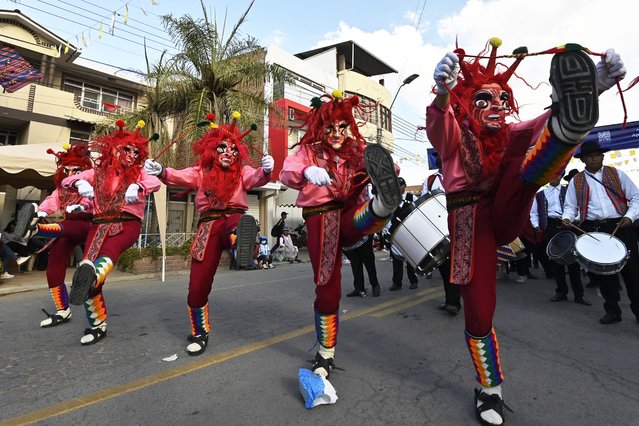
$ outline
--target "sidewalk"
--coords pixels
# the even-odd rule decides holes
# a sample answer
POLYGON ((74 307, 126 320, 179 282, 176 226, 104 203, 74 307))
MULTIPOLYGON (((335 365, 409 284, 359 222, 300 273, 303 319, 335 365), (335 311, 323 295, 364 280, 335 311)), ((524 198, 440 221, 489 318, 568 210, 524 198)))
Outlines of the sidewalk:
MULTIPOLYGON (((30 291, 47 289, 46 271, 35 271, 15 273, 14 278, 5 280, 0 280, 0 297, 6 295, 30 291)), ((126 272, 122 272, 116 268, 108 275, 108 281, 112 282, 147 279, 161 278, 161 273, 155 273, 137 274, 126 272)), ((186 270, 170 271, 166 270, 166 277, 188 276, 191 272, 187 269, 186 270)), ((309 262, 308 252, 305 247, 299 250, 299 258, 304 262, 309 262)), ((76 268, 68 268, 66 275, 67 285, 70 285, 75 269, 76 268)), ((278 262, 273 264, 276 267, 286 267, 290 262, 278 262)), ((219 268, 217 273, 230 273, 235 271, 225 268, 219 268)))

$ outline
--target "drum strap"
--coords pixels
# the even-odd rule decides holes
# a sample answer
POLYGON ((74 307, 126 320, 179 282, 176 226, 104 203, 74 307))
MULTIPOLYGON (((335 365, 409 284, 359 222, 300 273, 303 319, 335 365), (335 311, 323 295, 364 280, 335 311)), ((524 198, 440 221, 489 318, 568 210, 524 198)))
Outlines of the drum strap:
MULTIPOLYGON (((619 176, 616 169, 608 166, 603 166, 602 180, 598 179, 591 174, 587 174, 605 188, 606 193, 611 201, 615 209, 620 215, 624 215, 628 209, 627 200, 624 195, 619 176)), ((575 176, 575 186, 580 216, 584 221, 587 217, 589 198, 589 186, 585 175, 586 171, 582 171, 575 176)))

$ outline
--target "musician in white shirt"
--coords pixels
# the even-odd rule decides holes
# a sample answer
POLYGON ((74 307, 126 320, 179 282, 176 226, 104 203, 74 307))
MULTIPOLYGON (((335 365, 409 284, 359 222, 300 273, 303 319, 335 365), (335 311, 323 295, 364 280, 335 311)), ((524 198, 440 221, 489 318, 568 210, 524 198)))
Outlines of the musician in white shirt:
MULTIPOLYGON (((541 231, 545 233, 546 241, 549 242, 557 234, 562 230, 562 216, 563 208, 567 186, 560 185, 563 173, 549 183, 549 186, 538 192, 533 202, 530 215, 530 220, 535 231, 541 231)), ((558 263, 551 258, 550 261, 550 268, 557 285, 555 295, 550 299, 553 303, 567 300, 568 288, 566 280, 565 265, 558 263)), ((591 306, 591 304, 584 296, 584 288, 581 279, 580 265, 576 262, 567 266, 569 274, 570 283, 572 288, 575 302, 587 306, 591 306)), ((574 168, 569 175, 568 182, 573 175, 579 172, 574 168)))
MULTIPOLYGON (((584 220, 579 226, 587 232, 597 231, 613 234, 625 244, 630 256, 622 271, 632 311, 639 322, 639 252, 633 222, 639 218, 639 189, 624 172, 613 167, 603 165, 604 153, 610 149, 601 147, 596 141, 589 141, 584 143, 575 157, 580 159, 585 165, 585 170, 577 174, 572 180, 567 190, 562 217, 565 226, 569 228, 579 215, 584 220)), ((610 324, 621 321, 621 310, 618 303, 620 299, 619 288, 619 274, 601 276, 600 287, 606 313, 599 321, 603 324, 610 324)))

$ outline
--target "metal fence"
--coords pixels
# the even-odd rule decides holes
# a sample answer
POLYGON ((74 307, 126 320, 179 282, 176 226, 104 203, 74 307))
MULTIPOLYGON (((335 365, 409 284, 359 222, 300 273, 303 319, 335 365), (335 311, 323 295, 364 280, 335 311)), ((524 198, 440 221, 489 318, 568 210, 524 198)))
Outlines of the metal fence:
MULTIPOLYGON (((166 237, 166 243, 167 247, 177 247, 181 246, 188 241, 192 241, 196 233, 169 233, 166 237)), ((159 232, 158 234, 140 234, 136 247, 140 248, 144 248, 148 246, 155 246, 162 247, 161 240, 159 232)))

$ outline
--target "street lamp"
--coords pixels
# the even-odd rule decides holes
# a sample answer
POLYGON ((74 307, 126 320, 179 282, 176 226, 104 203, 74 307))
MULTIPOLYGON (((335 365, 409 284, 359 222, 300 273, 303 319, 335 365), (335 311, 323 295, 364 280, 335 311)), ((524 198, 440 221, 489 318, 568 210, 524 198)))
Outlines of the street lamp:
POLYGON ((392 110, 392 108, 399 92, 403 86, 409 84, 419 77, 419 74, 412 74, 404 79, 402 85, 399 86, 391 104, 389 110, 392 110))

